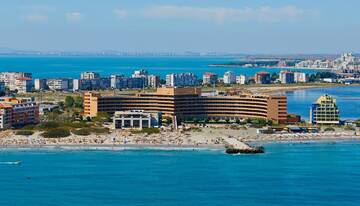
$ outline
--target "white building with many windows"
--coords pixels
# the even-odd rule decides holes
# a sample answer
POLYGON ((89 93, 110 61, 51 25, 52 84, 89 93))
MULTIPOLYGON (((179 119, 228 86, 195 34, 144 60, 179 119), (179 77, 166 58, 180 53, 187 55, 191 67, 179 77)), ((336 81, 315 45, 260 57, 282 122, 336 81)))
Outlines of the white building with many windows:
POLYGON ((123 129, 140 128, 138 129, 147 128, 156 128, 160 126, 161 126, 161 113, 147 113, 142 110, 132 110, 128 111, 117 111, 114 113, 113 120, 113 125, 114 129, 123 129))
POLYGON ((309 81, 309 75, 305 73, 301 72, 294 72, 294 82, 297 83, 305 83, 309 81))
POLYGON ((227 72, 226 71, 223 77, 223 80, 224 84, 235 84, 236 82, 236 76, 234 72, 230 71, 227 72))
POLYGON ((242 75, 238 75, 240 76, 236 76, 236 82, 237 84, 241 84, 242 85, 247 84, 248 80, 249 80, 248 76, 242 75))
POLYGON ((79 78, 84 79, 90 80, 93 79, 99 79, 100 77, 99 73, 95 72, 82 72, 80 76, 82 76, 79 78))
POLYGON ((16 90, 22 92, 27 92, 31 90, 32 84, 32 75, 31 73, 19 72, 0 72, 0 81, 2 81, 4 82, 6 87, 11 91, 15 91, 16 90))
POLYGON ((212 84, 210 85, 216 84, 218 80, 218 76, 214 73, 207 72, 203 74, 203 84, 205 85, 212 84))
POLYGON ((166 75, 166 86, 176 87, 191 86, 196 86, 198 83, 197 77, 195 74, 191 73, 181 73, 179 74, 170 74, 166 75))

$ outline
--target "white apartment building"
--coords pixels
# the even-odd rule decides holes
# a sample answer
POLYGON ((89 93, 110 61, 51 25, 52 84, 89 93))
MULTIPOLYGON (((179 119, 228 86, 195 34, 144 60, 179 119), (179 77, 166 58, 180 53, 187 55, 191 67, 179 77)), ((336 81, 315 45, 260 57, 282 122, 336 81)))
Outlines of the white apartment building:
POLYGON ((198 82, 196 75, 192 73, 181 73, 179 74, 170 74, 166 75, 166 86, 176 87, 189 86, 195 86, 199 83, 198 82))
POLYGON ((146 70, 141 69, 143 70, 138 70, 134 71, 134 73, 132 75, 133 78, 145 77, 148 76, 148 71, 146 70))
POLYGON ((72 90, 75 91, 79 91, 80 89, 80 80, 78 79, 73 79, 73 86, 72 90))
POLYGON ((160 77, 156 75, 148 75, 147 78, 147 86, 153 88, 159 87, 160 83, 160 77))
POLYGON ((82 72, 81 75, 81 79, 86 79, 90 80, 92 79, 96 79, 100 78, 100 77, 99 73, 95 72, 82 72))
POLYGON ((204 85, 209 84, 216 84, 218 79, 218 77, 215 73, 211 73, 207 72, 208 73, 204 73, 203 76, 203 83, 204 85))
POLYGON ((305 83, 309 81, 309 76, 307 74, 300 72, 294 72, 294 82, 297 83, 305 83))
POLYGON ((238 75, 240 76, 236 76, 236 84, 241 84, 242 85, 247 84, 247 83, 249 79, 250 78, 244 75, 238 75))
POLYGON ((227 72, 226 71, 223 77, 224 84, 235 84, 236 82, 236 76, 234 72, 230 71, 227 72))
POLYGON ((2 81, 5 83, 5 87, 12 91, 18 90, 24 92, 22 91, 28 90, 25 88, 28 88, 30 90, 29 88, 31 84, 30 82, 26 82, 22 81, 23 78, 27 79, 32 80, 32 75, 31 73, 17 72, 0 72, 0 81, 2 81))
POLYGON ((15 80, 15 91, 16 89, 18 93, 23 93, 30 92, 32 90, 33 86, 33 82, 31 78, 25 77, 21 77, 23 78, 19 78, 15 80))
POLYGON ((288 71, 281 71, 279 77, 281 83, 284 84, 288 84, 295 83, 295 81, 294 72, 288 71))
POLYGON ((123 77, 122 75, 111 75, 110 78, 110 84, 111 88, 116 89, 114 88, 118 88, 118 85, 120 81, 123 77))
POLYGON ((40 90, 44 90, 47 89, 46 79, 35 79, 34 82, 34 89, 38 91, 40 90))
POLYGON ((49 89, 55 91, 65 91, 71 89, 72 89, 73 81, 72 79, 60 78, 58 79, 47 79, 46 83, 49 89))

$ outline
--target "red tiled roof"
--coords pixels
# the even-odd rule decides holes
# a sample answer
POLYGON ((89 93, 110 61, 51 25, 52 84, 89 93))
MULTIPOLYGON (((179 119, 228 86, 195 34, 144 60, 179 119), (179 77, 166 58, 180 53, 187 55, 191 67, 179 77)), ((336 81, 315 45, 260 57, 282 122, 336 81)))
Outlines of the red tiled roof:
POLYGON ((0 104, 0 108, 12 108, 12 106, 7 104, 1 103, 0 104))
POLYGON ((21 81, 29 80, 33 80, 31 78, 27 77, 22 77, 17 79, 18 80, 23 80, 21 81))
POLYGON ((260 75, 267 74, 271 74, 268 72, 262 71, 264 72, 257 72, 256 74, 260 75))

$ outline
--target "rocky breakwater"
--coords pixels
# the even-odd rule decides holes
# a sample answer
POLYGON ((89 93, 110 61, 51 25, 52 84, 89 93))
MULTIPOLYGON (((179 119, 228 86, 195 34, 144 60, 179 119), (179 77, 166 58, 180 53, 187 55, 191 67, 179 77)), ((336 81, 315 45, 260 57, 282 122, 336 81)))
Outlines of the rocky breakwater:
POLYGON ((246 143, 240 141, 234 138, 228 137, 224 138, 222 139, 224 139, 226 152, 228 154, 240 154, 238 153, 247 154, 251 154, 264 153, 265 151, 263 147, 253 147, 246 143))

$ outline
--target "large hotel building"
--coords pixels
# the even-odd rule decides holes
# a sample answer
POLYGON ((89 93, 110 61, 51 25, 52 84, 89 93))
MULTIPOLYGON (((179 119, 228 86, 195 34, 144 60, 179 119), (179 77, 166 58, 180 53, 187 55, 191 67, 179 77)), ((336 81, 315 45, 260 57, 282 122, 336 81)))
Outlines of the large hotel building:
POLYGON ((211 119, 231 119, 229 120, 252 118, 258 118, 267 119, 282 123, 287 121, 287 100, 286 96, 274 96, 268 95, 246 94, 207 95, 201 94, 201 89, 197 88, 168 88, 157 88, 156 93, 143 93, 115 96, 102 96, 98 93, 94 92, 88 92, 84 93, 84 115, 91 117, 97 116, 98 112, 106 112, 112 115, 117 111, 140 110, 147 112, 161 112, 163 116, 174 117, 179 121, 191 118, 195 118, 202 119, 206 118, 211 119))

